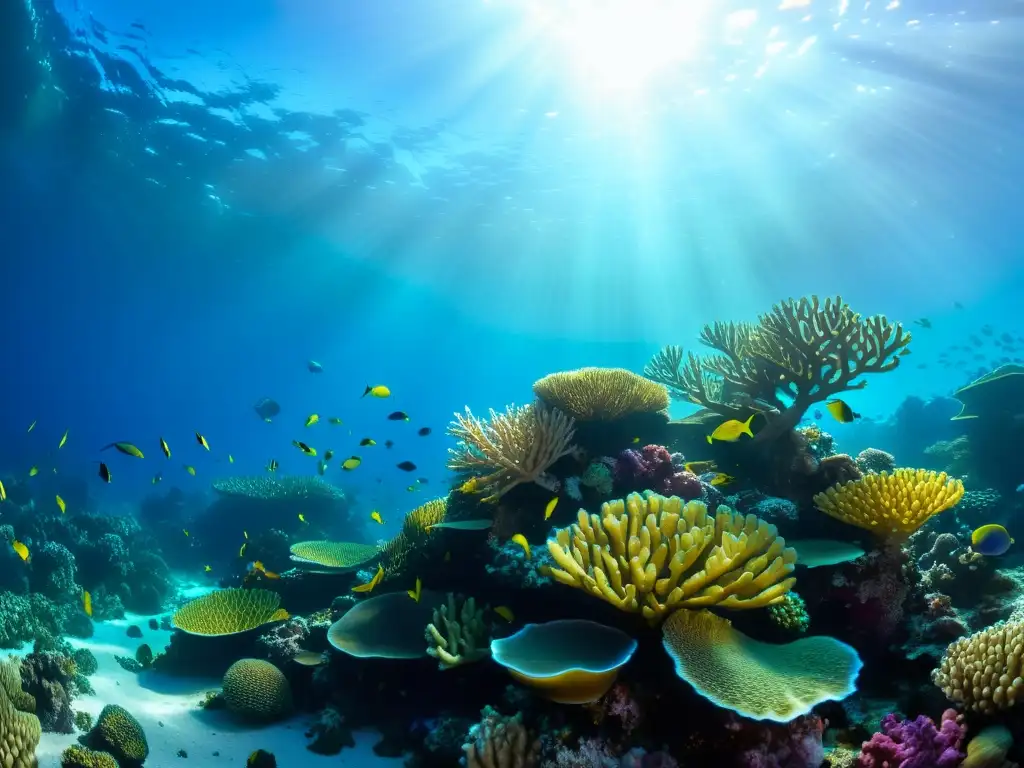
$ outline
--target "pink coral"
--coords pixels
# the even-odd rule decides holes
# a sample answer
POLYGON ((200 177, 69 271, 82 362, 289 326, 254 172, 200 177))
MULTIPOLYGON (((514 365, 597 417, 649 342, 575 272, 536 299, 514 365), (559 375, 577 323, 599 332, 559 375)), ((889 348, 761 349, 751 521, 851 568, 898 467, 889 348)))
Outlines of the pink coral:
POLYGON ((626 685, 619 683, 611 688, 604 698, 602 703, 606 713, 618 719, 624 734, 628 736, 639 724, 641 717, 640 705, 631 695, 626 685))
POLYGON ((948 709, 942 714, 938 728, 928 716, 921 715, 913 720, 902 720, 892 713, 882 719, 880 732, 874 734, 869 741, 863 743, 862 750, 857 762, 857 768, 956 768, 965 756, 961 749, 966 732, 962 719, 955 710, 948 709))

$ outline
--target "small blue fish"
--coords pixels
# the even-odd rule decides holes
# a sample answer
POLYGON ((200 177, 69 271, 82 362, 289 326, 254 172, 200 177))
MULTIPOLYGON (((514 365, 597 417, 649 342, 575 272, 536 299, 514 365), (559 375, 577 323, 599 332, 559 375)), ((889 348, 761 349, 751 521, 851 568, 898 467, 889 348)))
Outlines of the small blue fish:
POLYGON ((986 524, 974 530, 971 537, 971 549, 979 554, 987 556, 997 556, 1005 554, 1014 542, 1005 528, 997 524, 986 524))
POLYGON ((1024 483, 1022 483, 1016 488, 1016 492, 1020 493, 1024 493, 1024 483))
POLYGON ((312 373, 323 373, 323 365, 317 361, 313 360, 309 360, 307 364, 307 369, 312 373))

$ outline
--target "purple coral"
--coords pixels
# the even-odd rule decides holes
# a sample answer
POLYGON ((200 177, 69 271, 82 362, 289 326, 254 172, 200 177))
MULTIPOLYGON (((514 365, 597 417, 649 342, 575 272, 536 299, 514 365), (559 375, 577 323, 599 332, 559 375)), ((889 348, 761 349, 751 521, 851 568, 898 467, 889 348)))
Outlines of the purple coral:
POLYGON ((957 768, 964 756, 961 747, 967 730, 956 710, 948 709, 942 714, 938 728, 928 716, 920 715, 913 720, 902 720, 890 713, 882 719, 880 732, 874 734, 869 741, 863 743, 862 750, 857 762, 857 768, 957 768))
POLYGON ((625 492, 651 490, 661 494, 678 496, 686 501, 701 498, 703 491, 703 485, 697 476, 675 465, 671 454, 664 446, 648 445, 640 449, 626 449, 616 458, 613 473, 616 484, 625 492))

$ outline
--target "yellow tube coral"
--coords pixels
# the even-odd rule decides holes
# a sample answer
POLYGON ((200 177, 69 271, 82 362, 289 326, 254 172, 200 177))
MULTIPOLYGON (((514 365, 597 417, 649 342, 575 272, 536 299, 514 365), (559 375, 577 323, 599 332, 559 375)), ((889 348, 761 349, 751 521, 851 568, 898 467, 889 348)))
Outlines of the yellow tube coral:
POLYGON ((869 530, 883 537, 898 540, 906 538, 913 533, 931 517, 956 505, 964 494, 964 483, 943 473, 922 470, 898 469, 891 473, 869 474, 859 479, 840 484, 814 496, 813 501, 820 510, 842 522, 869 530))
POLYGON ((640 612, 649 620, 657 620, 673 609, 718 606, 737 609, 764 607, 781 600, 796 582, 790 576, 796 564, 796 551, 786 547, 776 528, 753 515, 745 516, 723 506, 712 517, 704 504, 695 500, 685 504, 679 497, 631 494, 627 499, 610 501, 602 505, 600 516, 580 509, 577 524, 556 531, 546 544, 558 567, 550 569, 550 575, 561 583, 585 590, 627 612, 640 612))

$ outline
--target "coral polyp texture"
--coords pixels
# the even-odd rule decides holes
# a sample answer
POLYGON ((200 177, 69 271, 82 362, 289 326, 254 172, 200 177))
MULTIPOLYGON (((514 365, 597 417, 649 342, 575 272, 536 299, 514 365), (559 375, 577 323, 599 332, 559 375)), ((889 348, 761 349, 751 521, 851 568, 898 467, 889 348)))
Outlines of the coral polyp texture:
POLYGON ((888 539, 902 540, 913 533, 933 516, 951 508, 959 502, 964 493, 964 483, 943 473, 911 469, 898 469, 891 473, 885 472, 869 474, 859 479, 840 484, 814 496, 814 504, 825 513, 845 523, 863 528, 888 539))
POLYGON ((574 419, 557 409, 535 403, 519 408, 510 405, 503 414, 491 409, 489 421, 479 419, 467 408, 465 414, 457 414, 447 432, 459 441, 458 447, 449 450, 448 469, 473 477, 478 492, 486 494, 484 501, 495 501, 519 484, 533 482, 543 485, 551 484, 545 473, 560 458, 572 452, 575 424, 574 419))
POLYGON ((473 597, 457 599, 454 594, 448 593, 447 602, 437 607, 433 612, 432 620, 426 627, 427 654, 438 659, 440 669, 447 669, 482 659, 489 655, 489 631, 483 617, 484 611, 478 608, 473 597))
POLYGON ((95 749, 106 751, 115 757, 120 765, 128 766, 141 765, 149 754, 147 738, 141 725, 127 710, 117 705, 106 705, 100 713, 93 729, 88 736, 89 746, 95 749))
POLYGON ((42 733, 39 719, 28 708, 35 703, 22 691, 19 667, 17 660, 0 661, 0 764, 6 768, 34 768, 37 764, 35 752, 42 733))
POLYGON ((645 378, 625 369, 588 367, 576 370, 550 374, 534 383, 533 388, 535 395, 547 404, 560 410, 578 421, 611 421, 636 413, 655 413, 667 410, 670 403, 669 393, 665 386, 645 378))
POLYGON ((234 477, 217 480, 212 483, 213 489, 222 496, 243 498, 265 501, 303 501, 313 499, 320 499, 340 501, 345 499, 344 492, 317 476, 295 476, 272 477, 268 476, 234 477))
POLYGON ((684 502, 679 497, 631 494, 625 499, 603 503, 600 515, 579 511, 577 523, 558 530, 546 543, 557 566, 549 574, 559 582, 585 590, 625 611, 641 613, 651 621, 674 609, 712 606, 738 609, 768 606, 782 599, 795 583, 791 575, 798 557, 773 526, 752 515, 743 516, 721 505, 713 517, 701 501, 684 502))
POLYGON ((229 710, 246 720, 269 722, 286 716, 292 712, 292 697, 290 685, 283 673, 274 665, 264 660, 250 658, 237 660, 225 673, 222 683, 224 700, 229 710))
POLYGON ((853 648, 833 638, 822 636, 803 638, 787 644, 769 644, 752 639, 734 629, 729 621, 708 611, 679 610, 672 614, 662 626, 664 648, 675 663, 677 674, 713 703, 748 718, 787 722, 810 711, 816 705, 828 700, 840 700, 853 693, 862 662, 853 648))
POLYGON ((189 634, 209 636, 219 636, 235 634, 248 631, 268 623, 289 618, 287 612, 280 608, 280 595, 269 590, 233 588, 215 591, 186 603, 174 615, 172 621, 174 626, 189 634))
POLYGON ((1024 670, 1021 665, 1024 654, 1024 621, 997 624, 958 640, 948 646, 938 668, 932 672, 932 680, 950 700, 968 709, 985 713, 992 713, 1012 707, 1024 696, 1024 670))
POLYGON ((886 372, 895 369, 912 336, 899 325, 880 315, 864 318, 838 296, 821 300, 816 296, 781 301, 754 323, 719 322, 703 326, 699 341, 720 353, 711 356, 685 355, 681 347, 667 346, 650 361, 644 371, 645 376, 665 385, 676 398, 692 402, 725 418, 745 420, 754 410, 764 413, 769 422, 758 434, 758 440, 773 439, 796 427, 808 407, 845 391, 864 387, 864 374, 886 372))
POLYGON ((290 548, 290 559, 304 570, 313 570, 322 569, 327 572, 343 572, 356 569, 374 560, 380 553, 380 549, 377 545, 349 542, 338 542, 323 540, 314 540, 294 543, 290 548))

